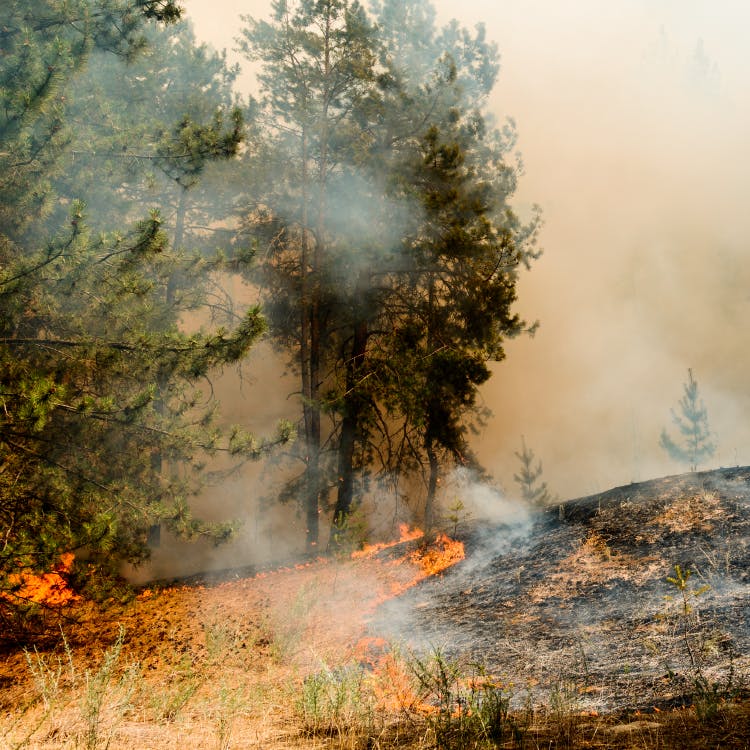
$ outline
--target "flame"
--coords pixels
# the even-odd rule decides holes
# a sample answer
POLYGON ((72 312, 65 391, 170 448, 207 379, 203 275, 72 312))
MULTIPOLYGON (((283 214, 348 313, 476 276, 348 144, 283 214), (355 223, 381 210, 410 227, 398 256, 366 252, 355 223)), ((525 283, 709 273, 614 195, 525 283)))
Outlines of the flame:
POLYGON ((423 549, 417 550, 410 555, 411 559, 420 567, 425 577, 438 574, 465 558, 464 544, 441 533, 437 537, 434 544, 423 549))
POLYGON ((398 659, 391 653, 386 653, 380 657, 373 670, 372 688, 378 710, 391 713, 396 712, 416 712, 429 713, 433 711, 433 707, 422 703, 415 692, 413 677, 408 673, 402 661, 398 659))
POLYGON ((351 554, 352 559, 360 559, 374 556, 383 549, 390 548, 403 543, 419 539, 424 536, 424 532, 418 528, 410 529, 409 524, 403 523, 399 525, 400 534, 399 539, 389 542, 382 542, 365 546, 360 550, 355 551, 351 554))
MULTIPOLYGON (((61 555, 60 561, 52 572, 36 575, 28 573, 16 574, 10 577, 10 585, 14 588, 13 597, 50 606, 61 606, 82 598, 70 588, 64 576, 71 571, 75 556, 71 551, 61 555)), ((2 595, 7 599, 12 598, 7 594, 2 595)))
MULTIPOLYGON (((386 601, 402 594, 425 579, 440 573, 464 559, 465 555, 464 544, 441 533, 437 537, 433 543, 422 547, 385 564, 392 567, 398 567, 410 562, 417 569, 411 578, 404 580, 395 579, 391 581, 387 591, 382 592, 371 601, 364 615, 372 614, 376 608, 386 601)), ((418 534, 410 537, 415 539, 423 537, 423 532, 415 530, 418 534)), ((402 542, 399 541, 385 544, 388 548, 402 542)), ((383 549, 378 545, 371 545, 378 548, 383 549)))
MULTIPOLYGON (((380 637, 366 636, 361 638, 354 648, 353 654, 361 663, 369 664, 372 670, 372 684, 378 707, 386 712, 406 712, 428 714, 436 712, 438 708, 420 699, 414 680, 403 661, 390 651, 388 643, 380 637)), ((432 543, 410 551, 401 557, 380 563, 391 570, 398 568, 404 573, 404 566, 414 568, 411 577, 406 579, 392 579, 385 589, 372 599, 363 614, 363 622, 383 602, 398 596, 427 578, 441 573, 466 557, 463 542, 454 540, 440 533, 432 543)), ((352 555, 355 560, 373 556, 382 549, 407 541, 421 538, 425 535, 418 529, 410 530, 402 526, 400 539, 394 542, 372 545, 352 555)))

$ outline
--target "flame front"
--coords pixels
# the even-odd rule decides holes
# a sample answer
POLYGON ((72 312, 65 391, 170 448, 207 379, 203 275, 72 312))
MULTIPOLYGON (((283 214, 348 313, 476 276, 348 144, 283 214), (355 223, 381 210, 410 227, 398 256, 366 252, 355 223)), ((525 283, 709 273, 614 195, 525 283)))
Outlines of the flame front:
POLYGON ((418 528, 410 529, 409 524, 403 523, 399 525, 400 534, 399 539, 389 542, 382 542, 365 546, 360 550, 355 551, 351 554, 352 559, 360 559, 370 557, 385 549, 393 547, 406 542, 417 540, 424 536, 424 532, 418 528))
MULTIPOLYGON (((60 561, 52 572, 37 575, 28 573, 16 574, 10 577, 10 584, 15 589, 12 596, 26 601, 51 606, 61 606, 81 598, 72 590, 64 576, 71 571, 75 555, 71 551, 61 555, 60 561)), ((6 593, 5 598, 11 598, 6 593)))

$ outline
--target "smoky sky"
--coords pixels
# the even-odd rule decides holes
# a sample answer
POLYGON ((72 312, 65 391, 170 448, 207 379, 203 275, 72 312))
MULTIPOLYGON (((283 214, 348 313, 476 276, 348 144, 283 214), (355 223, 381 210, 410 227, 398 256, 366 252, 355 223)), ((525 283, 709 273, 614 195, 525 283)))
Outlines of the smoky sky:
MULTIPOLYGON (((545 254, 520 281, 518 311, 528 320, 541 322, 537 336, 507 342, 505 361, 493 367, 494 376, 482 391, 482 401, 495 415, 472 444, 489 471, 511 494, 522 436, 542 461, 549 488, 565 499, 683 470, 658 447, 659 431, 671 427, 670 409, 676 406, 690 367, 698 381, 719 449, 703 468, 750 463, 750 355, 746 323, 750 309, 747 239, 750 235, 750 142, 750 57, 746 43, 750 6, 743 2, 655 0, 581 1, 538 0, 450 2, 436 1, 440 23, 455 18, 468 27, 482 21, 501 52, 501 73, 489 106, 498 125, 513 117, 525 170, 513 204, 522 216, 538 203, 545 217, 540 242, 545 254)), ((242 25, 239 14, 268 17, 271 2, 256 0, 185 0, 198 39, 228 50, 230 60, 242 61, 231 49, 242 25)), ((253 73, 247 66, 238 86, 245 92, 253 91, 253 73)), ((252 400, 252 387, 240 397, 252 400)))

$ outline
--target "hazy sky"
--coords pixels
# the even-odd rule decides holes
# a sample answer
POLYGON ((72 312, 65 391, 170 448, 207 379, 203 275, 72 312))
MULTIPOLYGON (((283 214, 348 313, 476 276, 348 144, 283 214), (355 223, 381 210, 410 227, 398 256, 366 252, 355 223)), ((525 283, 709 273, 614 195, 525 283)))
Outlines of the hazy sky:
MULTIPOLYGON (((482 397, 496 416, 474 446, 490 470, 511 491, 521 436, 544 462, 546 480, 563 498, 586 494, 628 482, 681 471, 658 447, 659 430, 670 425, 670 410, 680 398, 688 367, 694 368, 720 448, 706 467, 750 462, 750 354, 746 324, 750 308, 750 272, 746 263, 750 221, 750 55, 747 51, 750 3, 695 0, 515 0, 465 0, 461 3, 435 2, 442 21, 455 17, 468 26, 483 20, 500 49, 502 69, 491 106, 499 121, 508 116, 515 118, 526 171, 515 203, 521 212, 533 202, 542 205, 545 222, 540 241, 546 253, 520 284, 519 312, 542 323, 536 338, 512 342, 482 397)), ((271 3, 258 0, 184 0, 199 39, 230 52, 243 14, 266 17, 271 3)), ((242 78, 244 88, 253 85, 250 73, 242 78)))

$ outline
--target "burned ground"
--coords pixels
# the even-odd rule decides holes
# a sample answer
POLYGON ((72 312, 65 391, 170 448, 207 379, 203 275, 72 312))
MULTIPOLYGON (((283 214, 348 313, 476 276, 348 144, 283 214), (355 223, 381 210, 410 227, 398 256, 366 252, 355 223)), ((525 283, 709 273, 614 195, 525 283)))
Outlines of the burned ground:
POLYGON ((750 623, 748 601, 750 506, 750 467, 682 475, 620 487, 603 493, 571 501, 536 514, 528 527, 485 526, 474 523, 465 533, 466 559, 438 580, 432 578, 400 599, 383 604, 371 626, 376 632, 388 632, 417 649, 440 649, 453 657, 480 661, 497 677, 513 684, 517 694, 543 698, 562 691, 578 704, 597 710, 646 709, 692 699, 696 681, 704 677, 710 689, 741 688, 750 663, 750 623), (676 576, 675 566, 692 573, 683 589, 666 579, 676 576))

